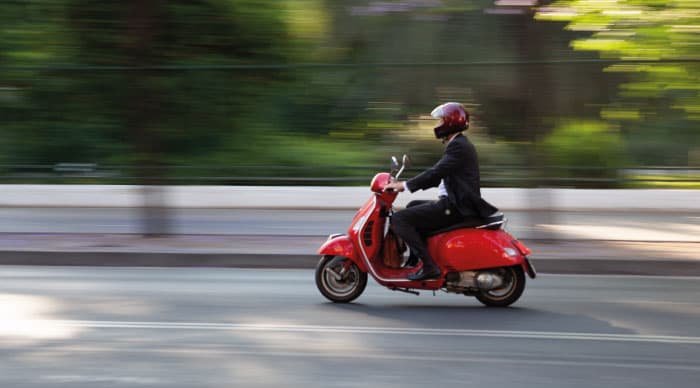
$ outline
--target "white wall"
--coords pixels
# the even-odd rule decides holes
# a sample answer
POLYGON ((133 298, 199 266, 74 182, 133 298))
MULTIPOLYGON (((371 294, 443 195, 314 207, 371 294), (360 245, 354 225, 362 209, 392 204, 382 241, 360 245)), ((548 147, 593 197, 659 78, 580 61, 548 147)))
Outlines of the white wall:
MULTIPOLYGON (((484 197, 502 210, 537 210, 541 209, 591 211, 595 210, 634 211, 642 210, 675 211, 700 211, 700 190, 605 190, 571 189, 527 189, 487 188, 482 191, 484 197)), ((323 187, 315 186, 293 187, 253 186, 163 186, 163 194, 168 206, 187 208, 289 208, 356 209, 371 195, 368 187, 323 187)), ((144 205, 143 188, 138 186, 112 185, 0 185, 0 207, 132 207, 144 205)), ((431 199, 436 197, 435 189, 411 194, 401 193, 398 198, 396 206, 403 206, 412 199, 431 199)))

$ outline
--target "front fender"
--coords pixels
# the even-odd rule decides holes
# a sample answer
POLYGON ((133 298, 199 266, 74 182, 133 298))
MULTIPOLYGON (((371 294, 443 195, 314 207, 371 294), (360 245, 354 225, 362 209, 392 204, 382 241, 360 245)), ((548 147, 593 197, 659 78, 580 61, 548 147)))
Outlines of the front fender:
POLYGON ((351 241, 348 236, 342 235, 338 235, 336 236, 330 236, 328 240, 318 249, 317 253, 324 255, 340 256, 344 257, 353 258, 355 257, 354 251, 354 247, 351 241))
POLYGON ((322 255, 339 256, 348 258, 356 264, 363 272, 367 272, 366 266, 356 257, 354 245, 348 236, 344 235, 340 235, 336 236, 330 236, 328 240, 317 250, 317 253, 322 255))

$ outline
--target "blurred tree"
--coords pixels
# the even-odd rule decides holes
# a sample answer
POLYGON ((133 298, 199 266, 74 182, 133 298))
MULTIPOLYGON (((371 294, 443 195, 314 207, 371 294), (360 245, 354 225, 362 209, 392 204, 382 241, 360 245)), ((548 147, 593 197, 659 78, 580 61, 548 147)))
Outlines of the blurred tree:
POLYGON ((700 13, 700 2, 692 0, 663 1, 659 0, 613 0, 603 1, 561 0, 539 10, 537 18, 541 20, 567 21, 569 30, 592 32, 594 34, 572 41, 572 47, 577 50, 598 51, 603 58, 622 61, 606 67, 605 72, 624 74, 628 79, 620 86, 619 95, 602 109, 601 115, 604 120, 621 124, 624 131, 630 139, 630 148, 638 162, 649 164, 689 164, 689 156, 700 147, 697 125, 700 120, 700 13))
MULTIPOLYGON (((602 64, 590 64, 575 68, 547 63, 565 59, 592 58, 590 53, 575 53, 568 46, 568 41, 582 33, 566 31, 562 34, 560 25, 534 22, 529 7, 498 7, 490 0, 474 2, 454 1, 374 1, 354 2, 351 6, 334 8, 334 30, 329 39, 330 47, 345 47, 347 51, 338 55, 337 61, 353 63, 397 63, 405 66, 351 69, 344 72, 345 77, 327 78, 340 85, 328 85, 345 91, 344 99, 337 93, 324 99, 327 104, 343 105, 331 111, 346 111, 349 119, 342 131, 374 136, 406 131, 406 121, 426 116, 432 107, 447 100, 464 102, 472 112, 476 131, 480 131, 480 139, 512 143, 511 151, 527 155, 538 137, 545 136, 552 128, 553 119, 598 115, 595 105, 607 102, 611 81, 617 75, 601 74, 602 64), (479 62, 503 63, 492 65, 478 65, 479 62), (529 66, 528 62, 543 62, 529 66)), ((413 137, 404 146, 411 147, 418 163, 429 163, 436 150, 417 141, 428 137, 413 137)), ((493 155, 488 161, 504 163, 524 160, 512 154, 493 155)), ((532 160, 537 155, 531 155, 524 159, 532 160)))
POLYGON ((3 153, 6 162, 39 164, 64 161, 68 154, 77 162, 93 160, 97 156, 99 147, 108 147, 114 150, 102 131, 101 123, 89 123, 79 119, 85 112, 80 106, 82 98, 79 90, 71 93, 74 86, 65 74, 57 70, 41 70, 41 65, 70 63, 71 51, 65 26, 65 11, 61 2, 35 2, 11 1, 3 3, 0 15, 2 26, 0 30, 0 62, 6 66, 23 66, 23 69, 14 68, 0 73, 0 115, 3 119, 3 136, 6 146, 3 153))
MULTIPOLYGON (((71 3, 69 13, 71 30, 81 46, 79 64, 129 66, 134 69, 110 75, 110 83, 106 86, 103 79, 94 79, 92 88, 109 88, 109 92, 100 94, 101 100, 120 109, 118 117, 147 124, 136 132, 147 130, 154 138, 138 151, 158 156, 161 161, 176 164, 199 158, 203 155, 221 148, 221 144, 234 145, 246 138, 248 122, 241 120, 251 112, 268 126, 274 125, 264 118, 272 116, 265 104, 260 104, 267 94, 263 84, 273 87, 285 77, 284 72, 254 71, 206 71, 196 67, 222 64, 285 63, 289 49, 278 3, 263 8, 250 1, 180 1, 154 2, 148 5, 136 0, 128 7, 119 2, 108 6, 98 1, 87 2, 80 0, 71 3), (194 70, 166 70, 164 66, 191 66, 194 70)), ((233 150, 242 153, 242 160, 249 156, 241 146, 233 150)))
MULTIPOLYGON (((162 166, 209 160, 208 153, 228 153, 226 161, 246 161, 256 153, 286 153, 253 143, 250 139, 261 139, 260 132, 276 133, 274 90, 280 90, 290 77, 284 71, 244 70, 227 72, 187 71, 171 71, 162 67, 172 65, 197 67, 221 64, 228 65, 266 63, 285 64, 293 54, 295 44, 289 38, 283 18, 287 9, 285 2, 276 2, 263 7, 252 1, 177 1, 137 0, 107 5, 99 1, 86 2, 81 0, 68 3, 70 29, 79 43, 81 64, 128 66, 129 70, 111 78, 108 84, 101 81, 85 85, 93 90, 109 88, 110 92, 98 94, 97 104, 117 106, 122 112, 115 117, 127 120, 117 126, 126 126, 133 149, 132 162, 137 166, 150 166, 148 170, 139 169, 139 179, 146 191, 146 234, 162 234, 165 230, 162 195, 155 187, 166 172, 162 166), (104 102, 114 98, 118 101, 104 102)), ((103 111, 93 103, 87 108, 91 114, 102 115, 103 111)))
MULTIPOLYGON (((1 6, 0 55, 4 65, 24 68, 0 74, 0 108, 9 120, 7 131, 20 137, 8 151, 13 162, 52 163, 63 161, 111 163, 143 163, 147 153, 166 164, 207 163, 249 163, 253 160, 284 164, 288 156, 297 164, 299 156, 294 152, 287 156, 283 145, 274 150, 265 143, 287 137, 304 149, 304 130, 295 137, 284 134, 297 124, 287 121, 294 107, 287 96, 304 92, 310 76, 304 71, 283 67, 292 62, 303 62, 320 56, 318 46, 328 26, 318 0, 282 0, 261 5, 259 1, 244 0, 158 1, 107 3, 91 0, 65 0, 48 2, 6 2, 1 6), (251 66, 247 68, 225 68, 236 65, 251 66)), ((335 155, 356 158, 355 154, 341 151, 335 155)), ((315 136, 305 139, 315 141, 315 136)))
MULTIPOLYGON (((612 101, 609 94, 628 73, 602 71, 604 64, 560 65, 559 59, 595 58, 595 52, 569 49, 569 42, 590 34, 586 31, 562 30, 559 24, 534 22, 531 7, 512 2, 445 0, 367 0, 348 2, 325 0, 196 0, 104 2, 92 0, 56 0, 43 2, 7 1, 0 5, 0 59, 6 71, 0 73, 0 113, 5 119, 0 150, 8 163, 96 162, 101 164, 152 165, 159 174, 173 174, 166 166, 191 164, 220 166, 245 164, 297 166, 352 165, 384 162, 390 153, 412 152, 418 164, 431 164, 440 147, 430 136, 430 120, 424 120, 432 107, 448 99, 465 103, 474 115, 471 133, 483 150, 482 159, 495 164, 538 164, 537 153, 532 153, 563 118, 597 119, 601 106, 607 106, 604 119, 622 122, 623 134, 631 130, 621 117, 628 113, 620 107, 627 97, 612 101)), ((631 138, 627 147, 645 156, 641 161, 657 160, 659 144, 668 144, 667 153, 676 148, 666 132, 634 130, 648 135, 631 138), (649 133, 658 134, 664 143, 656 142, 649 133)), ((670 126, 687 128, 686 111, 670 105, 658 112, 670 126)), ((633 121, 636 126, 659 126, 659 120, 633 121)), ((144 183, 151 173, 139 177, 144 183)))
POLYGON ((617 171, 616 169, 628 162, 624 141, 621 136, 619 130, 602 121, 573 120, 559 124, 551 133, 541 140, 539 146, 544 152, 547 165, 556 167, 548 171, 547 178, 566 179, 562 183, 566 185, 575 179, 581 180, 577 185, 595 187, 616 185, 617 171))

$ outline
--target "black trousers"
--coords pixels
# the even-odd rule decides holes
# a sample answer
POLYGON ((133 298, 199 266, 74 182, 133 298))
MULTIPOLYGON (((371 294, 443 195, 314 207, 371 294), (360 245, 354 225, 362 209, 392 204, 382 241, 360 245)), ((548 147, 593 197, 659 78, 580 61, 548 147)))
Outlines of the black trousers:
POLYGON ((417 256, 423 261, 424 265, 428 267, 436 265, 427 248, 427 245, 422 235, 437 230, 441 229, 462 221, 466 217, 461 214, 449 204, 445 197, 435 201, 411 201, 404 210, 399 211, 393 214, 391 221, 391 228, 398 236, 402 238, 417 256))

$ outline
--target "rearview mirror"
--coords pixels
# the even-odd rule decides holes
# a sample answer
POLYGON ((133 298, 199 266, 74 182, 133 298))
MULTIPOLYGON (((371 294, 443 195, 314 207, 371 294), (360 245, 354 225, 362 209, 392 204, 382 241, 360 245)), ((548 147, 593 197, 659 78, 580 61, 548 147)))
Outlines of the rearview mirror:
POLYGON ((391 159, 391 172, 392 174, 399 170, 399 164, 397 158, 394 156, 392 156, 391 159))

